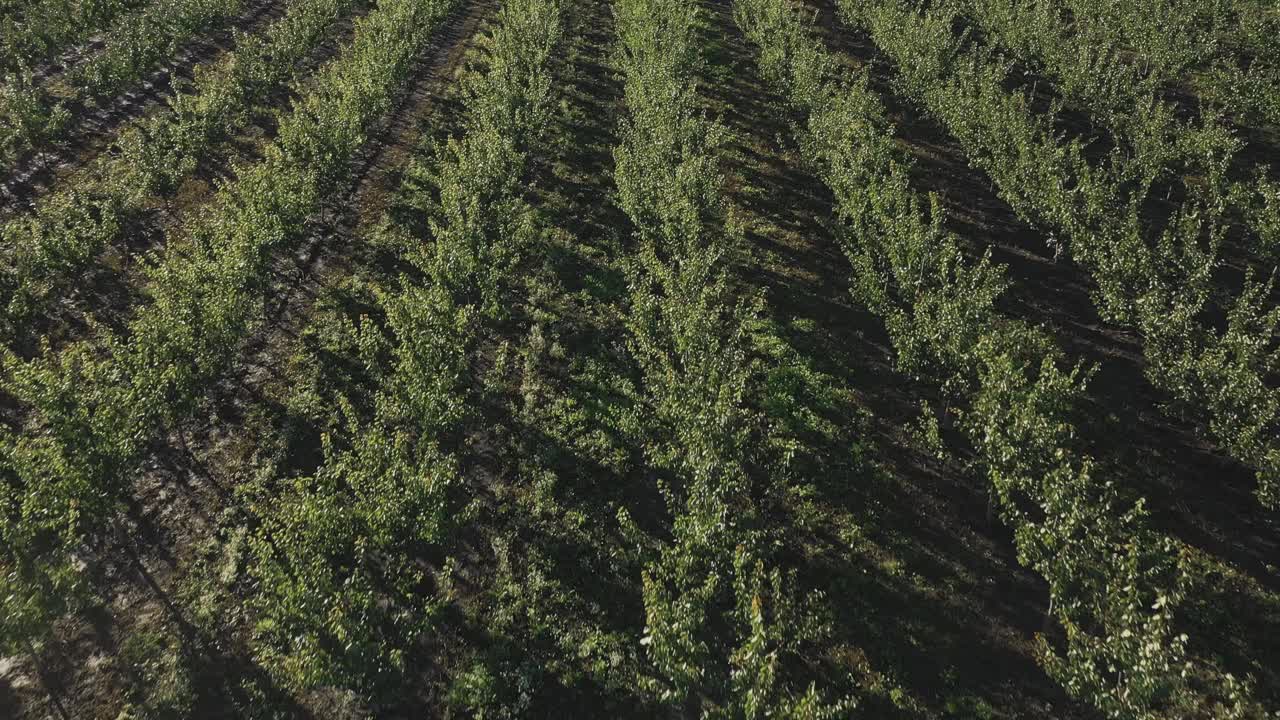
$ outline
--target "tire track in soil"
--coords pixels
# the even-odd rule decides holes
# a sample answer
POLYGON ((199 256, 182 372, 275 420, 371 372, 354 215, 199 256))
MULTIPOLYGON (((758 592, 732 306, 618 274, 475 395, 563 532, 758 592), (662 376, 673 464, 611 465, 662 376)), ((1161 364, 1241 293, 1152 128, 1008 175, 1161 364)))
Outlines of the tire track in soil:
MULTIPOLYGON (((254 445, 255 439, 236 436, 242 416, 268 400, 267 384, 288 381, 278 373, 281 359, 297 339, 312 305, 330 281, 341 276, 359 245, 360 207, 382 188, 411 154, 419 135, 418 122, 437 106, 481 23, 497 6, 492 0, 462 4, 435 34, 398 101, 374 131, 353 164, 348 190, 335 194, 313 220, 314 232, 296 250, 277 257, 269 297, 265 323, 247 342, 242 362, 210 391, 209 415, 168 436, 147 461, 114 543, 95 572, 104 597, 101 611, 63 620, 57 637, 35 662, 29 657, 7 659, 7 674, 0 677, 0 699, 7 693, 19 700, 18 720, 62 714, 71 717, 92 717, 105 707, 119 709, 127 679, 114 663, 122 640, 160 623, 172 627, 184 638, 184 650, 209 653, 202 666, 220 686, 213 690, 230 695, 244 694, 244 683, 270 695, 297 717, 316 716, 274 687, 252 657, 243 606, 233 607, 242 622, 225 636, 208 637, 196 629, 182 602, 174 598, 201 543, 218 542, 219 520, 236 508, 232 490, 235 480, 220 463, 239 441, 254 445)), ((222 702, 200 702, 197 717, 228 717, 231 707, 221 695, 222 702)))
POLYGON ((191 81, 195 67, 225 55, 235 48, 235 29, 253 35, 284 13, 284 5, 278 0, 252 0, 240 16, 212 31, 193 39, 168 60, 129 89, 100 104, 90 99, 78 98, 67 105, 70 113, 69 129, 49 147, 28 151, 13 164, 0 188, 0 220, 17 211, 29 210, 36 199, 58 183, 69 178, 95 157, 108 149, 126 122, 142 118, 172 95, 175 80, 191 81))

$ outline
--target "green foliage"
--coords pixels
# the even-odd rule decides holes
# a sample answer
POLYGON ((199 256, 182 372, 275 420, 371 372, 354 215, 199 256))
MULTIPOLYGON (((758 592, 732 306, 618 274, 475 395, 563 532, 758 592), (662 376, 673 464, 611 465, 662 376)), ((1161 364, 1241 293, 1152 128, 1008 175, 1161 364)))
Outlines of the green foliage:
POLYGON ((1232 204, 1245 216, 1247 224, 1257 233, 1257 251, 1262 257, 1273 261, 1280 260, 1280 183, 1268 178, 1265 169, 1259 168, 1256 172, 1252 183, 1240 182, 1232 188, 1232 204))
POLYGON ((0 130, 0 163, 7 164, 27 149, 60 132, 70 118, 69 113, 63 104, 54 101, 45 87, 34 78, 30 70, 22 67, 0 79, 0 116, 4 121, 4 126, 0 130))
MULTIPOLYGON (((1217 57, 1224 40, 1241 36, 1230 2, 1186 4, 1171 0, 1120 7, 1084 0, 1069 3, 1073 14, 1043 0, 965 0, 954 3, 985 35, 987 42, 1006 50, 1054 82, 1054 89, 1068 105, 1088 112, 1124 151, 1124 173, 1179 182, 1190 195, 1207 198, 1206 205, 1220 214, 1227 206, 1237 209, 1244 229, 1256 237, 1256 250, 1267 259, 1276 258, 1280 205, 1263 166, 1255 168, 1256 182, 1229 180, 1226 171, 1232 160, 1248 160, 1245 145, 1216 106, 1219 102, 1239 113, 1242 98, 1257 90, 1254 82, 1244 81, 1232 59, 1217 57), (1183 67, 1202 64, 1213 56, 1214 69, 1195 78, 1201 92, 1214 101, 1201 108, 1201 117, 1179 121, 1173 101, 1165 99, 1168 87, 1183 67), (1182 52, 1202 57, 1162 64, 1161 57, 1182 52), (1168 49, 1148 55, 1133 52, 1135 44, 1145 48, 1158 45, 1168 49)), ((1243 75, 1255 76, 1264 65, 1255 63, 1243 75)), ((1268 101, 1259 98, 1243 101, 1256 107, 1268 101)), ((1280 95, 1269 88, 1270 102, 1280 102, 1280 95)))
POLYGON ((21 18, 7 15, 0 20, 0 75, 49 59, 70 47, 86 40, 116 18, 144 4, 146 0, 38 0, 21 7, 21 18))
POLYGON ((252 569, 261 587, 259 645, 270 664, 300 688, 335 686, 377 696, 396 688, 407 652, 431 630, 436 604, 429 600, 431 579, 414 559, 438 538, 445 521, 445 492, 456 471, 448 458, 404 433, 394 437, 371 432, 358 435, 363 443, 340 453, 329 448, 325 467, 313 478, 299 480, 268 506, 257 509, 265 520, 251 544, 257 560, 252 569))
POLYGON ((1107 39, 1113 45, 1131 48, 1141 62, 1142 70, 1163 86, 1187 81, 1205 100, 1224 107, 1247 123, 1276 124, 1280 119, 1280 94, 1275 91, 1280 68, 1276 61, 1275 33, 1280 27, 1280 20, 1251 0, 1146 0, 1121 4, 1095 0, 1070 0, 1065 6, 1076 19, 1073 30, 1086 37, 1107 39))
POLYGON ((119 660, 130 679, 129 700, 117 719, 132 718, 155 718, 159 720, 176 720, 190 716, 197 704, 197 695, 181 642, 162 629, 147 627, 132 633, 120 645, 119 660))
MULTIPOLYGON (((859 709, 832 689, 834 668, 865 670, 859 629, 835 645, 827 597, 804 586, 838 553, 870 551, 879 510, 849 520, 844 489, 796 476, 845 475, 866 447, 856 394, 782 337, 822 335, 817 321, 774 322, 738 267, 746 236, 726 198, 721 164, 734 143, 702 97, 705 5, 674 0, 617 0, 625 108, 612 163, 627 239, 605 238, 567 264, 548 256, 579 240, 549 221, 575 191, 541 186, 548 127, 559 124, 552 79, 574 5, 560 0, 509 0, 486 27, 462 85, 462 131, 428 149, 400 192, 412 195, 374 231, 378 270, 336 281, 288 359, 278 394, 249 412, 276 413, 284 431, 248 441, 255 478, 237 486, 213 539, 177 560, 177 605, 203 642, 245 644, 270 675, 236 680, 256 712, 277 713, 264 692, 324 704, 321 714, 381 714, 419 684, 428 654, 443 672, 425 678, 445 715, 521 718, 592 695, 632 713, 711 718, 845 718, 859 709), (555 274, 582 261, 608 266, 573 295, 555 274)), ((50 626, 94 601, 90 577, 154 449, 191 426, 259 328, 274 261, 308 235, 447 15, 455 0, 381 0, 336 59, 304 84, 274 139, 143 266, 145 299, 113 330, 92 323, 84 341, 36 348, 31 320, 47 315, 159 194, 172 192, 218 144, 244 127, 359 0, 292 0, 282 18, 175 95, 168 110, 127 131, 91 177, 2 228, 0 407, 0 653, 37 653, 50 626)), ((987 254, 974 257, 950 230, 939 200, 911 189, 912 166, 866 73, 848 73, 813 35, 810 7, 795 0, 735 0, 733 13, 793 115, 795 140, 834 198, 836 237, 851 266, 853 296, 883 321, 899 370, 928 385, 967 440, 1022 563, 1043 581, 1056 632, 1036 639, 1045 672, 1105 718, 1264 717, 1249 681, 1226 676, 1182 630, 1191 587, 1185 551, 1155 530, 1145 507, 1080 448, 1076 425, 1090 373, 1064 356, 1051 334, 1001 311, 1007 272, 987 254)), ((1153 379, 1204 412, 1207 426, 1231 453, 1257 467, 1264 503, 1280 504, 1276 327, 1272 280, 1248 278, 1219 331, 1207 326, 1219 249, 1230 221, 1271 232, 1280 198, 1264 172, 1247 184, 1227 175, 1242 146, 1212 112, 1188 122, 1160 99, 1162 72, 1133 61, 1135 47, 1167 67, 1216 72, 1222 26, 1193 27, 1140 43, 1138 16, 1124 9, 1072 24, 1047 0, 848 1, 843 8, 902 69, 899 86, 938 117, 1023 217, 1046 229, 1096 276, 1103 313, 1142 332, 1153 379), (1046 116, 1011 86, 1009 60, 954 30, 960 13, 986 27, 985 40, 1055 68, 1062 97, 1046 116), (1055 130, 1058 109, 1089 100, 1116 147, 1101 160, 1055 130), (1182 175, 1191 197, 1155 228, 1142 214, 1149 194, 1182 175)), ((187 717, 205 697, 181 641, 145 628, 121 644, 124 717, 187 717)), ((241 6, 163 0, 79 79, 108 89, 177 47, 162 44, 241 6)), ((985 698, 957 695, 926 709, 895 681, 868 671, 868 694, 902 711, 997 716, 985 698)), ((48 104, 27 77, 17 76, 15 147, 39 143, 48 104)), ((1254 23, 1242 46, 1276 48, 1268 20, 1247 20, 1238 0, 1214 0, 1222 24, 1254 23)), ((1160 23, 1203 12, 1178 0, 1135 2, 1160 23)), ((942 459, 943 429, 923 402, 922 441, 942 459)), ((874 557, 897 583, 924 584, 899 558, 874 557)), ((834 588, 858 587, 858 579, 838 574, 834 588)))
MULTIPOLYGON (((796 8, 785 0, 738 0, 735 7, 739 25, 761 49, 762 72, 784 90, 796 113, 807 120, 801 144, 835 195, 845 250, 854 269, 855 292, 884 319, 903 369, 930 379, 962 405, 962 424, 985 464, 1003 518, 1013 528, 1020 561, 1037 572, 1049 583, 1050 611, 1066 632, 1065 650, 1042 639, 1041 656, 1046 671, 1072 693, 1115 718, 1179 717, 1195 701, 1184 678, 1186 636, 1174 632, 1174 614, 1183 598, 1184 576, 1175 545, 1150 530, 1141 502, 1127 509, 1112 484, 1095 479, 1090 459, 1076 451, 1071 418, 1085 381, 1079 368, 1063 371, 1059 352, 1044 331, 999 316, 994 305, 1004 286, 1001 271, 985 257, 974 263, 963 257, 956 238, 945 231, 936 202, 927 214, 906 181, 906 170, 883 110, 861 78, 843 84, 796 8)), ((882 34, 912 48, 910 82, 919 94, 940 93, 935 76, 951 63, 950 22, 944 14, 917 21, 885 5, 848 7, 850 17, 866 17, 877 42, 889 42, 882 34), (909 20, 918 32, 902 33, 909 20)), ((960 61, 960 74, 979 72, 983 66, 960 61)), ((971 122, 962 129, 980 136, 988 129, 971 122)), ((1003 139, 1001 148, 1017 147, 1017 134, 1003 139)))
POLYGON ((171 56, 185 43, 201 32, 229 20, 244 7, 243 0, 161 0, 150 5, 136 17, 114 28, 107 39, 104 51, 86 63, 73 69, 68 82, 85 92, 87 97, 101 99, 124 88, 127 84, 135 81, 165 58, 171 56))
POLYGON ((0 229, 4 242, 0 257, 0 285, 9 301, 0 309, 0 337, 12 343, 30 336, 31 321, 74 286, 105 250, 121 240, 130 220, 143 213, 151 193, 168 192, 223 140, 248 124, 252 110, 266 100, 270 92, 291 77, 295 65, 320 43, 337 20, 361 4, 362 0, 293 0, 283 16, 259 35, 241 38, 236 50, 216 67, 198 66, 193 86, 170 98, 170 111, 157 114, 124 131, 115 143, 120 155, 101 160, 85 180, 39 201, 33 213, 9 220, 0 229))
MULTIPOLYGON (((78 574, 73 552, 107 532, 145 450, 154 439, 185 421, 234 358, 254 322, 271 252, 301 237, 323 194, 337 185, 370 124, 389 108, 389 97, 407 73, 415 53, 451 5, 429 0, 396 0, 360 21, 353 44, 320 74, 314 89, 281 124, 279 137, 259 164, 241 169, 238 180, 221 190, 211 210, 191 223, 192 243, 172 246, 150 271, 151 302, 136 313, 122 338, 103 332, 100 341, 88 340, 25 362, 8 353, 4 362, 3 389, 32 408, 31 429, 12 445, 5 480, 4 533, 17 540, 4 546, 5 575, 14 574, 23 608, 44 608, 45 621, 58 616, 66 602, 60 590, 78 574)), ((45 631, 47 621, 10 628, 1 640, 7 648, 45 631)))
MULTIPOLYGON (((459 482, 459 461, 451 451, 473 413, 471 356, 487 324, 495 320, 511 286, 514 262, 536 231, 532 213, 520 195, 530 149, 536 145, 549 113, 548 63, 561 34, 562 10, 558 0, 518 0, 504 5, 494 36, 489 70, 467 88, 467 130, 437 150, 434 180, 438 194, 425 239, 389 232, 390 244, 417 273, 401 277, 398 288, 375 297, 385 325, 368 318, 356 331, 366 372, 379 381, 371 419, 364 422, 349 404, 342 410, 348 421, 337 437, 326 436, 325 461, 314 477, 292 480, 280 498, 255 508, 264 521, 253 542, 259 581, 260 637, 270 665, 296 688, 334 687, 352 690, 378 703, 392 698, 411 654, 431 635, 442 600, 435 598, 435 579, 423 567, 427 553, 443 544, 459 510, 449 490, 459 482)), ((481 667, 454 687, 453 703, 471 707, 490 699, 492 681, 481 667)), ((328 156, 331 137, 304 133, 304 126, 281 133, 318 158, 328 156)), ((309 111, 322 114, 330 104, 317 99, 309 111)))
POLYGON ((1267 384, 1273 356, 1280 342, 1277 317, 1256 308, 1258 288, 1249 281, 1234 302, 1237 322, 1223 333, 1204 320, 1225 228, 1224 211, 1243 192, 1226 184, 1227 167, 1240 146, 1230 133, 1207 119, 1200 128, 1175 122, 1170 109, 1149 95, 1137 101, 1137 111, 1118 132, 1131 146, 1114 148, 1100 168, 1087 160, 1080 139, 1064 143, 1053 129, 1051 116, 1032 112, 1029 96, 1004 88, 1009 69, 989 51, 951 32, 956 9, 944 4, 920 15, 901 3, 843 4, 848 21, 867 27, 900 69, 899 83, 955 136, 973 163, 991 175, 1001 195, 1024 218, 1055 233, 1097 282, 1095 303, 1104 319, 1136 328, 1143 336, 1149 380, 1199 416, 1225 451, 1257 471, 1259 502, 1271 509, 1277 501, 1275 458, 1280 449, 1280 389, 1267 384), (1162 228, 1144 220, 1144 204, 1157 180, 1178 162, 1206 178, 1202 188, 1177 207, 1162 228), (897 29, 912 26, 910 34, 897 29))
MULTIPOLYGON (((7 165, 21 152, 43 146, 60 137, 67 124, 69 101, 101 100, 128 87, 201 32, 228 21, 243 8, 243 0, 160 0, 137 12, 125 16, 106 33, 104 49, 82 64, 74 66, 64 79, 73 89, 71 98, 56 99, 43 84, 32 83, 24 64, 16 68, 17 75, 5 76, 0 93, 0 114, 9 126, 0 137, 0 161, 7 165)), ((67 27, 66 40, 90 30, 91 25, 67 25, 66 19, 50 22, 52 28, 67 27)), ((103 18, 136 3, 103 2, 103 18)), ((27 32, 14 29, 14 35, 27 36, 27 32)), ((77 3, 61 2, 54 5, 71 5, 77 3)), ((73 14, 77 9, 63 7, 73 14)))
MULTIPOLYGON (((776 568, 768 572, 756 549, 762 545, 754 496, 760 483, 749 470, 749 447, 761 437, 761 421, 744 401, 758 371, 749 357, 749 329, 758 317, 761 301, 742 294, 729 279, 734 247, 741 239, 726 211, 715 154, 725 132, 699 113, 695 79, 701 61, 697 49, 698 6, 676 0, 624 0, 615 7, 627 108, 614 158, 620 204, 636 228, 629 266, 631 353, 639 366, 651 425, 647 451, 649 461, 665 472, 661 488, 672 516, 669 540, 651 538, 643 575, 646 636, 642 639, 651 668, 641 687, 659 702, 707 718, 834 717, 851 706, 846 701, 827 705, 816 688, 797 693, 779 667, 817 632, 804 629, 814 615, 791 599, 795 591, 776 568)), ((620 518, 629 533, 643 535, 624 512, 620 518)))
POLYGON ((707 538, 680 533, 678 543, 664 547, 652 572, 676 575, 664 577, 646 572, 644 582, 647 634, 641 641, 662 678, 645 683, 666 702, 684 705, 708 720, 780 718, 811 719, 844 717, 856 707, 850 698, 833 703, 825 701, 814 684, 799 692, 782 681, 784 657, 801 653, 804 645, 826 634, 813 605, 798 601, 793 577, 785 579, 777 568, 769 571, 743 547, 734 548, 732 566, 716 570, 700 564, 717 551, 702 544, 707 538), (720 632, 728 637, 717 637, 711 630, 722 622, 731 626, 720 632), (717 604, 731 595, 731 606, 720 608, 717 604))

